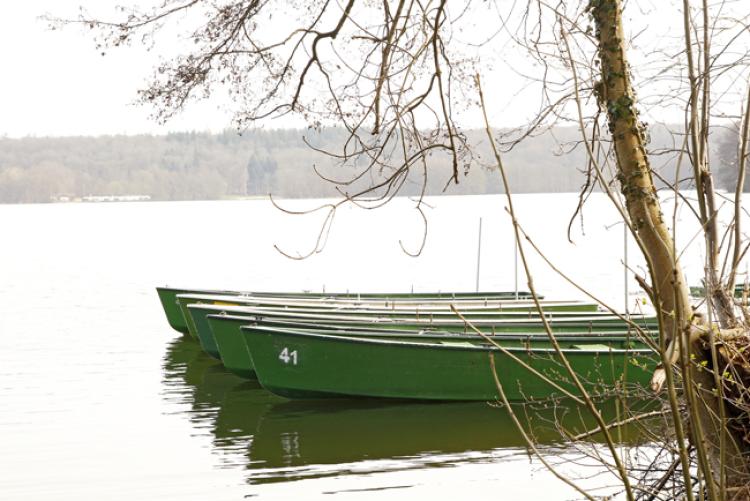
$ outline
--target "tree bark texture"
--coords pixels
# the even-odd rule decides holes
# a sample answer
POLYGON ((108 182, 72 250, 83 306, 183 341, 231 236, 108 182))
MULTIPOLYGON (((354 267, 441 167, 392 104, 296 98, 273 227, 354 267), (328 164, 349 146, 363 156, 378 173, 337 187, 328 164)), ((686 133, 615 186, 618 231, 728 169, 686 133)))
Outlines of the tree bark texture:
POLYGON ((723 453, 720 446, 723 425, 718 418, 722 401, 717 396, 714 374, 710 369, 710 347, 706 345, 708 326, 701 325, 691 306, 688 287, 681 269, 672 235, 663 217, 646 149, 645 126, 639 121, 634 92, 626 56, 621 0, 590 0, 589 8, 595 22, 601 77, 595 89, 602 108, 606 110, 616 156, 618 177, 632 226, 640 241, 650 272, 655 305, 660 318, 660 342, 667 367, 678 363, 682 370, 685 399, 689 409, 688 436, 695 448, 704 451, 704 462, 698 461, 706 479, 713 479, 713 492, 718 500, 723 497, 718 486, 726 487, 727 499, 745 499, 748 463, 747 446, 735 433, 727 432, 728 437, 723 453))

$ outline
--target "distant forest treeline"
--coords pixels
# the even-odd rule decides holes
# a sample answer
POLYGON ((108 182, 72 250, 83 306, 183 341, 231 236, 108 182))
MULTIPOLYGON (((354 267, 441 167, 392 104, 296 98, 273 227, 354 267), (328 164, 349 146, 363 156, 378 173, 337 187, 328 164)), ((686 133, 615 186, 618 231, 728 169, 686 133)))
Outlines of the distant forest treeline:
MULTIPOLYGON (((305 144, 303 137, 324 149, 338 151, 345 137, 342 130, 330 129, 319 132, 295 129, 287 130, 211 133, 175 133, 162 136, 143 135, 135 136, 0 138, 0 203, 48 202, 60 196, 75 198, 93 195, 147 195, 155 200, 198 200, 269 195, 286 198, 330 197, 339 195, 332 184, 320 178, 312 166, 331 178, 346 179, 356 172, 356 167, 343 167, 332 158, 312 150, 305 144)), ((580 137, 575 128, 558 128, 525 140, 503 156, 509 172, 511 188, 514 192, 576 192, 584 185, 586 161, 583 147, 571 147, 580 137)), ((461 174, 459 184, 446 184, 450 176, 450 162, 446 155, 431 157, 428 165, 427 194, 481 194, 502 192, 499 176, 492 166, 483 131, 469 131, 467 135, 477 154, 467 174, 461 174)), ((652 128, 651 150, 671 148, 677 141, 663 128, 652 128)), ((411 196, 420 192, 423 174, 416 169, 400 192, 411 196)), ((667 180, 674 177, 674 161, 665 156, 657 156, 653 159, 667 180)), ((350 194, 373 180, 371 176, 348 188, 350 194)), ((724 176, 731 183, 731 173, 724 176)))

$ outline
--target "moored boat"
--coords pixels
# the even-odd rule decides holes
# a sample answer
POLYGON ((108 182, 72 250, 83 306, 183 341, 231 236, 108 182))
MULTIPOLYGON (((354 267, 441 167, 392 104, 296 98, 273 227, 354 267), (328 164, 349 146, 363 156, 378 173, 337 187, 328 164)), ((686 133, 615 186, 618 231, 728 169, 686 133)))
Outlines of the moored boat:
MULTIPOLYGON (((324 329, 347 329, 391 331, 416 331, 431 330, 451 332, 468 332, 469 326, 452 312, 439 315, 408 315, 403 312, 396 314, 389 311, 367 312, 356 310, 342 314, 338 311, 314 310, 314 313, 285 308, 258 308, 250 306, 238 306, 230 304, 194 303, 191 295, 179 295, 178 299, 191 335, 198 339, 205 351, 214 358, 222 359, 215 333, 206 317, 218 313, 227 313, 246 317, 247 323, 284 324, 297 323, 324 329)), ((515 333, 530 334, 546 332, 540 316, 531 312, 464 312, 465 317, 475 326, 483 329, 490 335, 497 333, 515 333)), ((611 315, 598 315, 574 316, 569 312, 544 313, 553 332, 580 332, 609 331, 622 337, 629 336, 629 324, 623 318, 611 315)), ((655 328, 655 319, 631 316, 630 321, 644 329, 655 328)))
MULTIPOLYGON (((253 299, 270 304, 287 304, 291 301, 314 301, 321 302, 335 300, 354 302, 363 302, 393 305, 422 304, 429 301, 446 302, 461 300, 469 300, 479 303, 529 300, 532 296, 527 292, 467 292, 408 293, 322 293, 302 292, 298 293, 282 292, 251 292, 163 287, 157 287, 156 290, 169 324, 172 328, 184 334, 190 334, 189 327, 184 316, 177 299, 178 295, 190 294, 211 297, 216 301, 239 301, 239 297, 245 302, 253 299)), ((564 307, 584 308, 579 311, 588 311, 592 307, 589 302, 564 307)), ((538 297, 543 300, 543 295, 538 297)))
MULTIPOLYGON (((505 394, 512 401, 535 399, 579 393, 565 372, 554 348, 509 347, 501 349, 491 345, 483 346, 461 342, 439 343, 424 343, 294 332, 274 332, 243 325, 242 330, 260 383, 271 392, 289 398, 322 398, 347 396, 439 400, 494 400, 500 398, 491 368, 490 357, 494 358, 505 394), (536 374, 522 365, 518 360, 534 368, 536 374)), ((562 352, 588 391, 594 394, 604 394, 613 389, 633 386, 646 387, 656 362, 650 349, 641 348, 613 348, 603 344, 583 343, 573 348, 563 348, 562 352)))
MULTIPOLYGON (((467 320, 475 326, 483 328, 490 332, 543 332, 545 329, 540 316, 528 313, 506 313, 462 312, 466 320, 462 320, 454 312, 438 315, 395 314, 388 312, 369 313, 360 311, 356 312, 322 311, 315 312, 297 311, 286 308, 259 308, 251 306, 242 306, 218 304, 189 303, 180 295, 180 302, 184 301, 195 309, 244 315, 254 318, 256 322, 264 322, 271 319, 297 322, 356 327, 366 327, 382 329, 413 330, 433 329, 460 332, 469 331, 467 320)), ((640 315, 631 315, 627 318, 622 316, 609 314, 595 315, 558 315, 551 313, 545 314, 548 323, 554 332, 571 332, 604 330, 609 331, 626 331, 629 326, 650 330, 656 329, 657 322, 655 317, 640 315)))
POLYGON ((249 379, 257 379, 252 358, 241 335, 240 327, 249 323, 250 319, 243 316, 212 314, 206 315, 210 330, 214 337, 220 358, 226 369, 241 377, 249 379))
MULTIPOLYGON (((252 355, 243 336, 242 326, 251 325, 256 329, 271 333, 278 332, 291 332, 334 335, 415 342, 450 343, 460 342, 480 345, 486 343, 485 338, 475 333, 461 333, 433 330, 422 331, 406 330, 387 330, 346 326, 331 326, 324 324, 311 324, 288 322, 281 320, 258 323, 251 317, 240 315, 208 314, 206 318, 214 337, 221 359, 227 369, 236 374, 248 378, 256 378, 252 355)), ((616 348, 638 347, 643 349, 645 345, 634 333, 612 332, 569 332, 556 335, 559 343, 566 347, 595 342, 600 345, 604 344, 616 348)), ((535 333, 497 333, 491 338, 505 346, 524 347, 528 349, 535 347, 550 347, 550 340, 545 331, 535 333)))
MULTIPOLYGON (((216 343, 215 337, 208 322, 206 310, 199 304, 191 304, 183 306, 189 317, 188 322, 191 328, 195 338, 197 338, 202 348, 207 354, 216 359, 221 360, 221 358, 218 347, 216 343)), ((181 303, 181 307, 184 305, 181 303)))
MULTIPOLYGON (((175 330, 184 334, 189 334, 188 327, 184 316, 177 299, 178 294, 199 293, 211 293, 212 291, 205 291, 182 289, 163 287, 157 287, 156 290, 169 325, 175 330)), ((230 291, 223 291, 228 295, 234 294, 230 291)), ((213 291, 213 293, 218 295, 219 291, 213 291)))
MULTIPOLYGON (((452 307, 459 307, 464 310, 510 313, 536 311, 538 306, 533 299, 473 298, 451 299, 421 299, 417 298, 376 300, 333 298, 326 297, 311 298, 262 297, 245 294, 239 295, 217 294, 178 294, 177 299, 182 298, 192 300, 192 302, 228 304, 270 308, 316 309, 332 310, 337 309, 345 309, 369 311, 385 310, 395 312, 403 311, 408 312, 416 311, 433 312, 450 311, 452 307)), ((539 304, 544 311, 577 314, 598 313, 599 309, 596 303, 577 301, 555 301, 539 299, 539 304)))

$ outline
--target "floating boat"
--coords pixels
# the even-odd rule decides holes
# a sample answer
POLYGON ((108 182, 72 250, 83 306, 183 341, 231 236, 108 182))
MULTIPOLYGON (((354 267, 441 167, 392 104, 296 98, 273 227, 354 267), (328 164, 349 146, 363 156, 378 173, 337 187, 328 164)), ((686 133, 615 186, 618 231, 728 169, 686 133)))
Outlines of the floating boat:
POLYGON ((191 336, 197 339, 205 352, 213 358, 221 360, 220 356, 214 335, 208 322, 207 316, 208 312, 201 308, 202 305, 180 305, 187 314, 187 322, 191 336))
MULTIPOLYGON (((437 343, 397 341, 347 336, 278 331, 242 326, 243 337, 251 354, 257 376, 262 386, 273 393, 288 398, 370 397, 386 398, 439 400, 497 400, 499 393, 489 359, 493 358, 507 398, 512 401, 538 399, 569 394, 580 395, 566 372, 555 349, 544 347, 514 347, 500 348, 460 342, 437 343), (533 372, 522 364, 534 368, 533 372)), ((615 389, 646 388, 657 361, 649 348, 618 348, 596 343, 582 343, 572 348, 563 348, 562 352, 590 395, 604 395, 615 389)))
MULTIPOLYGON (((458 342, 481 345, 487 343, 483 337, 475 333, 461 333, 433 330, 420 331, 408 330, 383 330, 379 329, 333 326, 322 324, 289 323, 282 320, 258 323, 250 317, 239 315, 217 314, 209 314, 206 318, 216 343, 219 358, 228 370, 242 377, 253 379, 256 377, 253 359, 241 327, 252 323, 255 328, 271 333, 278 332, 291 332, 336 335, 417 342, 445 343, 458 342)), ((585 343, 606 344, 617 348, 637 347, 644 348, 645 346, 634 333, 608 332, 568 332, 555 336, 563 346, 572 347, 585 343)), ((524 334, 508 333, 495 334, 491 337, 504 346, 539 347, 550 347, 550 341, 546 332, 524 334)))
POLYGON ((158 288, 159 295, 170 326, 198 339, 203 350, 223 363, 226 369, 247 379, 257 377, 264 386, 284 397, 360 396, 436 400, 488 400, 499 396, 489 368, 490 356, 497 363, 509 400, 521 400, 564 394, 576 390, 561 371, 560 359, 546 332, 543 316, 558 340, 563 351, 590 392, 603 393, 617 385, 646 384, 650 376, 648 340, 638 336, 658 330, 656 318, 634 314, 628 318, 599 311, 594 303, 541 300, 541 315, 536 302, 507 293, 429 294, 425 295, 349 294, 242 293, 230 291, 204 291, 158 288), (496 340, 496 347, 472 331, 474 327, 496 340), (346 374, 357 380, 336 383, 337 374, 346 374), (410 356, 415 367, 407 367, 410 356), (466 318, 460 319, 453 307, 466 318), (347 363, 346 350, 352 351, 347 363), (394 373, 388 375, 389 363, 394 373))
MULTIPOLYGON (((456 317, 450 307, 454 306, 467 315, 477 315, 484 313, 499 318, 534 316, 538 315, 537 306, 533 301, 523 300, 485 300, 477 301, 468 299, 444 301, 402 302, 389 301, 374 303, 349 302, 341 299, 305 301, 297 299, 269 298, 260 298, 244 295, 192 294, 177 294, 174 299, 181 319, 171 321, 172 326, 185 326, 184 331, 197 339, 198 334, 187 308, 189 304, 208 304, 224 306, 245 306, 259 308, 266 310, 283 310, 290 313, 321 314, 337 313, 364 316, 379 315, 383 316, 430 317, 456 317)), ((539 303, 545 311, 562 316, 569 315, 605 316, 609 313, 596 311, 597 305, 592 303, 549 301, 539 303)))
MULTIPOLYGON (((536 314, 461 312, 467 321, 463 320, 453 313, 442 315, 408 315, 404 314, 357 312, 358 313, 333 311, 325 312, 304 312, 281 308, 260 308, 246 306, 188 303, 189 307, 206 312, 223 312, 253 317, 257 321, 268 319, 284 319, 291 322, 320 323, 335 325, 363 327, 375 327, 385 329, 400 329, 423 330, 432 328, 455 331, 468 331, 467 320, 476 326, 490 330, 523 332, 544 330, 540 315, 536 314)), ((545 317, 553 329, 576 331, 595 330, 627 330, 628 326, 638 326, 644 329, 652 329, 657 327, 656 317, 641 315, 631 315, 627 318, 622 316, 608 314, 596 315, 558 315, 546 312, 545 317)))
MULTIPOLYGON (((529 292, 520 292, 432 293, 418 293, 414 294, 404 293, 314 293, 248 292, 157 287, 156 289, 169 324, 174 329, 185 334, 189 333, 188 325, 177 300, 177 295, 192 294, 211 296, 222 296, 224 301, 231 301, 235 298, 242 298, 246 300, 263 298, 267 302, 288 302, 292 300, 308 301, 313 300, 323 301, 328 300, 340 300, 377 302, 381 304, 419 304, 429 301, 443 301, 470 300, 478 302, 502 301, 513 300, 520 301, 532 299, 529 292)), ((578 303, 577 307, 586 309, 580 311, 588 311, 592 307, 596 310, 596 306, 589 303, 578 303)), ((543 300, 543 295, 537 297, 543 300)))
POLYGON ((249 323, 249 318, 242 316, 210 314, 206 318, 217 348, 219 357, 227 370, 241 377, 248 379, 256 379, 254 364, 250 353, 241 335, 240 327, 249 323))
MULTIPOLYGON (((409 306, 390 302, 391 307, 375 307, 371 304, 363 307, 359 302, 353 303, 339 300, 311 303, 301 303, 295 300, 269 303, 266 299, 244 296, 236 296, 201 294, 178 294, 175 299, 181 318, 178 325, 185 325, 185 331, 197 340, 198 334, 187 308, 190 304, 218 305, 222 307, 239 306, 259 308, 258 312, 283 311, 287 313, 316 314, 337 314, 357 316, 381 316, 397 318, 457 318, 451 308, 455 307, 465 315, 473 317, 482 314, 497 319, 528 318, 538 318, 538 311, 535 302, 513 300, 505 301, 494 300, 491 304, 469 300, 457 300, 442 304, 434 302, 414 303, 418 306, 409 306)), ((589 317, 608 317, 610 313, 596 310, 597 306, 591 303, 543 301, 539 303, 548 317, 558 316, 560 317, 585 315, 589 317)))
MULTIPOLYGON (((239 314, 248 317, 248 322, 262 323, 272 321, 296 322, 325 325, 329 328, 358 328, 388 330, 421 330, 432 329, 459 332, 467 332, 467 324, 452 312, 423 315, 415 314, 409 315, 403 312, 351 310, 342 315, 336 310, 302 310, 287 308, 260 308, 222 304, 190 303, 192 297, 180 295, 178 299, 191 335, 197 338, 206 352, 217 359, 221 357, 215 334, 205 316, 217 313, 239 314)), ((506 312, 466 311, 462 314, 474 325, 485 328, 490 332, 522 332, 527 333, 546 332, 538 312, 506 312)), ((573 312, 544 312, 554 332, 562 331, 582 332, 596 330, 623 331, 627 333, 628 323, 619 317, 602 313, 594 315, 578 316, 573 312)), ((646 329, 656 327, 656 320, 648 317, 630 317, 632 321, 646 329)))

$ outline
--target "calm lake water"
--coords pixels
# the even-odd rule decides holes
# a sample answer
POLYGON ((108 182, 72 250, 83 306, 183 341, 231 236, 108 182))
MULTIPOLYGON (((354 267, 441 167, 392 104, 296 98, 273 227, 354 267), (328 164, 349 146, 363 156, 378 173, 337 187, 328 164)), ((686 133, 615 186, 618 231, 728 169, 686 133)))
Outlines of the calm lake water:
MULTIPOLYGON (((478 224, 482 215, 481 290, 512 290, 515 282, 513 241, 501 196, 431 198, 426 209, 429 223, 426 244, 420 257, 409 257, 400 249, 417 250, 422 237, 422 219, 407 198, 375 211, 347 208, 338 211, 324 251, 302 261, 289 260, 274 248, 301 255, 313 248, 324 213, 295 217, 276 210, 268 201, 12 205, 1 206, 0 294, 0 500, 165 499, 451 499, 462 496, 478 499, 571 499, 579 496, 551 475, 527 450, 505 411, 484 403, 436 404, 367 401, 297 402, 273 397, 253 383, 236 378, 168 327, 153 287, 160 285, 262 290, 394 291, 473 290, 476 285, 478 224)), ((602 299, 624 308, 622 227, 613 208, 596 194, 572 229, 574 244, 566 239, 567 222, 578 200, 575 195, 525 195, 516 198, 522 225, 550 259, 602 299)), ((550 298, 585 299, 584 295, 533 255, 535 285, 550 298)), ((572 475, 591 476, 597 469, 587 468, 577 452, 551 443, 543 448, 543 455, 572 475)), ((685 255, 688 273, 700 274, 700 250, 685 255)), ((317 201, 285 202, 293 209, 315 208, 317 201)), ((601 486, 613 483, 604 473, 586 481, 601 486)), ((519 272, 520 287, 525 289, 525 276, 519 272)), ((541 423, 538 434, 549 442, 541 423)))

